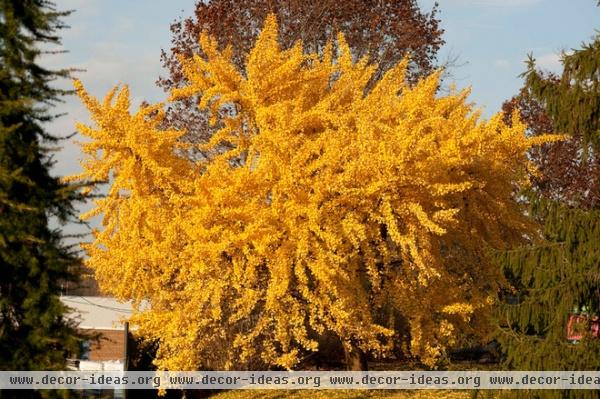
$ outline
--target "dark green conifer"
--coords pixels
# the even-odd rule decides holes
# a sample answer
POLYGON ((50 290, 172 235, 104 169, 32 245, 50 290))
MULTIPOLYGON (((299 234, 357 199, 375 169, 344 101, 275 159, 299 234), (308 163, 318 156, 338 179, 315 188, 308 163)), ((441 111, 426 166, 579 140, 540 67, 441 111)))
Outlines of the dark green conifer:
MULTIPOLYGON (((531 216, 540 222, 540 237, 531 237, 531 246, 499 254, 499 260, 507 277, 513 284, 514 291, 505 296, 505 302, 499 312, 499 341, 505 354, 505 367, 514 370, 600 370, 600 340, 592 331, 595 317, 600 316, 600 196, 598 180, 600 176, 599 150, 600 146, 600 36, 591 43, 563 58, 564 70, 561 77, 540 73, 531 59, 525 76, 525 89, 505 109, 515 107, 520 109, 533 134, 542 133, 548 126, 548 116, 555 131, 573 136, 567 142, 550 145, 531 157, 540 167, 543 176, 535 178, 532 192, 528 195, 531 216), (571 325, 571 331, 582 331, 582 339, 568 339, 568 326, 577 314, 580 321, 571 325)), ((545 391, 540 390, 531 392, 517 391, 515 396, 549 398, 598 398, 600 394, 595 390, 545 391)))
MULTIPOLYGON (((61 231, 48 225, 52 218, 63 222, 74 215, 73 201, 80 199, 74 187, 64 184, 49 172, 53 163, 47 147, 60 140, 45 132, 45 124, 57 117, 51 113, 53 106, 65 92, 52 86, 52 81, 62 77, 68 77, 69 70, 53 71, 40 66, 39 59, 43 52, 43 46, 61 44, 57 32, 65 27, 60 20, 70 12, 57 12, 52 3, 42 0, 0 0, 0 370, 61 370, 66 368, 66 357, 77 353, 79 336, 74 327, 64 316, 66 310, 59 299, 60 285, 72 279, 79 263, 78 255, 63 242, 61 231)), ((0 391, 0 397, 29 397, 38 393, 23 391, 0 391)))

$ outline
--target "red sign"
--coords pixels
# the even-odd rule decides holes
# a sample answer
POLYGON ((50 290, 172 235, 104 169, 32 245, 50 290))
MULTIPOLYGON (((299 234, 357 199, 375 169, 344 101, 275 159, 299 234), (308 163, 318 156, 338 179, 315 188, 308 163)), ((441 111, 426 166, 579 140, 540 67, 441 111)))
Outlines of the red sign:
POLYGON ((600 333, 600 320, 598 316, 595 316, 590 319, 587 315, 575 314, 570 314, 568 318, 567 325, 567 340, 577 341, 582 339, 584 335, 588 332, 594 337, 598 337, 600 333))

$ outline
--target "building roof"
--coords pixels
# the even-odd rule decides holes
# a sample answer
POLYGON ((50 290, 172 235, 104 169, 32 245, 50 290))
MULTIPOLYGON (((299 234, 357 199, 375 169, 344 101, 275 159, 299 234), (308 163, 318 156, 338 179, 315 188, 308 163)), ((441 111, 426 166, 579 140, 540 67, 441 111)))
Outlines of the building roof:
POLYGON ((124 327, 124 323, 133 313, 132 302, 118 302, 115 298, 109 297, 85 296, 60 296, 61 301, 72 310, 68 316, 79 323, 79 327, 83 329, 122 330, 124 327))

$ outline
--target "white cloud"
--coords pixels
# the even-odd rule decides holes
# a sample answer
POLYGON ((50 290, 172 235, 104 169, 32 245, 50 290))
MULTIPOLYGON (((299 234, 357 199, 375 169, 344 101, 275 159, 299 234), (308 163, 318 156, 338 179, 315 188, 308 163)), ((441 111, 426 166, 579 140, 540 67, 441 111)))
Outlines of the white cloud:
POLYGON ((509 61, 505 59, 496 59, 494 62, 494 67, 500 69, 505 70, 509 70, 511 65, 510 61, 509 61))
POLYGON ((130 56, 116 50, 113 54, 99 52, 89 59, 75 65, 76 68, 85 69, 85 72, 78 74, 78 78, 82 80, 91 93, 96 96, 102 96, 116 84, 127 84, 130 86, 132 95, 136 96, 149 97, 148 100, 156 100, 157 92, 160 90, 155 87, 154 83, 161 71, 161 68, 158 51, 156 54, 140 53, 130 56))
POLYGON ((533 56, 536 60, 536 66, 541 69, 548 71, 557 73, 562 70, 561 57, 560 53, 547 53, 540 56, 533 56))
POLYGON ((100 6, 100 0, 55 0, 56 8, 60 11, 73 10, 79 16, 94 16, 98 14, 100 6))

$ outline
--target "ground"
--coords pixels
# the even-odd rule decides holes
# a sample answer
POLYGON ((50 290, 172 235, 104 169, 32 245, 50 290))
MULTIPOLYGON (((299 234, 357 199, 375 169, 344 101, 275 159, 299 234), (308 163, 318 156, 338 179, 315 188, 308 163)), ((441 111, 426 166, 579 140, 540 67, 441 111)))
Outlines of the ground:
POLYGON ((364 399, 362 398, 373 399, 385 398, 394 399, 479 399, 498 398, 497 394, 492 392, 474 391, 447 391, 425 390, 406 391, 374 390, 364 391, 366 390, 238 390, 225 392, 212 397, 215 399, 364 399))

